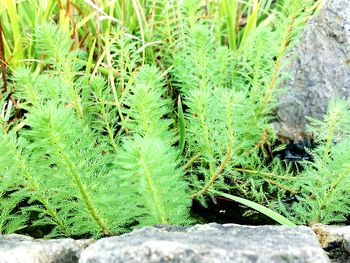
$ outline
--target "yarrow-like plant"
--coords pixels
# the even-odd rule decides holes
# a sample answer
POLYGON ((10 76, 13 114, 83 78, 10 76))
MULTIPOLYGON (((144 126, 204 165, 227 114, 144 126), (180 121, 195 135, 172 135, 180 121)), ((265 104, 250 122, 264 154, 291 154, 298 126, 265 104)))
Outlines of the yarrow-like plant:
MULTIPOLYGON (((301 177, 296 181, 278 160, 269 162, 272 157, 271 145, 276 138, 269 124, 280 82, 285 77, 281 72, 283 58, 299 30, 314 8, 311 0, 285 0, 282 8, 274 7, 275 16, 270 16, 263 22, 256 20, 260 1, 248 10, 248 24, 242 32, 238 26, 240 21, 226 20, 224 27, 234 26, 227 39, 220 32, 223 25, 219 18, 203 20, 202 1, 193 0, 182 3, 172 2, 155 5, 150 17, 145 19, 136 5, 140 32, 133 32, 133 23, 122 18, 121 25, 112 26, 111 22, 101 24, 101 28, 107 28, 103 36, 92 43, 89 56, 73 44, 70 33, 53 24, 44 24, 34 28, 35 54, 40 60, 12 72, 6 95, 0 98, 0 179, 3 183, 0 187, 0 233, 11 233, 26 227, 44 229, 46 236, 95 237, 117 234, 142 226, 158 224, 191 224, 190 209, 193 198, 205 205, 208 197, 223 196, 264 213, 282 224, 293 225, 291 221, 261 205, 276 205, 269 200, 289 192, 301 200, 311 198, 312 187, 318 186, 320 179, 310 179, 310 190, 301 177), (95 45, 100 52, 102 42, 106 47, 94 65, 95 45), (229 48, 221 44, 229 41, 229 48), (300 191, 300 185, 308 190, 300 191)), ((336 210, 331 210, 329 204, 332 199, 341 202, 339 186, 346 183, 348 166, 337 166, 345 154, 336 138, 340 121, 330 113, 326 137, 320 136, 320 143, 325 142, 324 148, 314 153, 315 164, 305 163, 305 173, 317 170, 324 180, 329 180, 331 186, 314 193, 318 202, 296 203, 280 211, 299 222, 305 222, 304 211, 311 209, 312 220, 329 222, 330 213, 337 213, 339 221, 347 214, 340 204, 336 210), (337 167, 335 179, 327 175, 320 163, 337 167)), ((213 8, 206 5, 207 13, 213 8)), ((319 127, 322 134, 324 125, 319 127)))
POLYGON ((313 161, 304 161, 303 166, 304 170, 297 176, 297 180, 293 181, 292 187, 298 191, 297 197, 297 201, 287 208, 283 207, 283 211, 297 222, 303 224, 322 223, 326 224, 344 222, 349 214, 350 203, 349 200, 350 174, 350 155, 348 150, 350 145, 350 138, 349 134, 350 124, 350 105, 349 101, 335 99, 331 99, 328 110, 323 120, 311 119, 311 125, 309 129, 315 136, 317 145, 316 149, 310 151, 313 161))
MULTIPOLYGON (((0 188, 4 205, 2 212, 3 217, 2 232, 10 232, 25 227, 27 213, 36 213, 32 226, 42 225, 48 227, 48 236, 94 236, 109 235, 124 232, 127 228, 145 225, 171 223, 184 224, 189 222, 188 208, 191 203, 188 187, 178 166, 178 152, 172 145, 174 141, 174 134, 171 130, 172 121, 166 115, 171 113, 170 101, 164 98, 163 79, 160 72, 155 67, 145 66, 141 68, 125 99, 126 114, 128 118, 122 123, 129 132, 121 143, 115 139, 115 128, 117 124, 112 113, 116 113, 104 99, 112 99, 108 96, 102 97, 107 84, 99 77, 88 80, 84 77, 79 78, 79 66, 74 66, 79 58, 70 53, 63 53, 71 66, 63 65, 58 61, 47 61, 54 64, 55 70, 36 75, 25 69, 18 69, 14 75, 17 99, 24 102, 19 106, 26 110, 25 127, 18 132, 18 140, 14 133, 2 134, 1 149, 7 157, 1 160, 1 180, 7 182, 0 188), (25 208, 15 211, 9 209, 11 204, 24 200, 25 208), (82 95, 77 83, 91 86, 88 93, 82 95)), ((50 49, 43 53, 58 58, 55 47, 50 50, 52 39, 45 37, 51 42, 45 47, 50 49)), ((61 36, 51 25, 42 29, 49 34, 49 29, 61 36)))
POLYGON ((185 224, 190 222, 188 209, 191 203, 188 187, 183 178, 183 172, 179 169, 178 152, 172 145, 174 141, 174 134, 171 130, 172 120, 168 118, 171 113, 170 101, 165 98, 164 82, 158 69, 151 66, 144 66, 139 71, 135 81, 135 85, 130 88, 130 92, 126 97, 124 103, 128 108, 125 112, 129 118, 124 125, 129 129, 133 135, 131 139, 125 138, 123 145, 123 151, 118 154, 117 165, 121 167, 120 171, 123 182, 123 188, 132 193, 139 198, 136 207, 140 210, 139 225, 149 225, 152 221, 161 224, 168 224, 172 223, 185 224))

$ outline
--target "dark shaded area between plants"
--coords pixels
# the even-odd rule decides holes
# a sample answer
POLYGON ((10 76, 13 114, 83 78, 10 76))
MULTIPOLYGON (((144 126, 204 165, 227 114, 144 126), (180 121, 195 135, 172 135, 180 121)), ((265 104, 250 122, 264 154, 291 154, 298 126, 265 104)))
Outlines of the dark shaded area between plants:
MULTIPOLYGON (((276 221, 243 205, 219 196, 214 199, 208 198, 206 199, 207 207, 203 207, 198 201, 194 200, 191 210, 195 219, 202 223, 208 223, 215 222, 223 224, 228 223, 255 225, 277 225, 276 221)), ((286 145, 283 150, 276 151, 268 161, 270 163, 274 157, 286 162, 286 165, 292 165, 292 170, 296 175, 302 171, 301 161, 308 160, 312 160, 312 157, 309 152, 316 147, 313 140, 305 139, 296 142, 290 141, 285 144, 280 141, 277 141, 272 148, 277 148, 282 145, 286 145)), ((284 198, 283 202, 290 205, 298 200, 294 195, 289 195, 284 198)))

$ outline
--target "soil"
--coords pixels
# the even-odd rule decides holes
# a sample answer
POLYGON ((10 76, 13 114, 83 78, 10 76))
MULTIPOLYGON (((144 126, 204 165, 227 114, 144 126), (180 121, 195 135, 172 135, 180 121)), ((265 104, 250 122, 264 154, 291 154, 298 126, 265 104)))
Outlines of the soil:
POLYGON ((324 250, 326 251, 331 263, 350 263, 350 253, 344 249, 343 245, 338 243, 333 243, 332 245, 328 246, 329 247, 324 250))
POLYGON ((210 199, 207 200, 207 207, 203 207, 198 201, 194 201, 191 209, 192 215, 199 223, 210 223, 214 222, 219 224, 232 223, 244 225, 276 225, 277 223, 273 220, 266 216, 260 213, 254 211, 242 205, 231 200, 217 198, 216 203, 215 203, 210 199))

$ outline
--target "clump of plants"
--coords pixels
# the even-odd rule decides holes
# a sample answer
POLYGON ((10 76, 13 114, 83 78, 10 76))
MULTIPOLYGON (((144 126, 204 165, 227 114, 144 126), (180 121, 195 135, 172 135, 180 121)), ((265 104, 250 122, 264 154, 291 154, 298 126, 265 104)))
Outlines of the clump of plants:
MULTIPOLYGON (((90 39, 90 44, 77 48, 76 43, 80 33, 72 37, 66 27, 51 21, 35 25, 29 38, 35 60, 24 63, 16 61, 4 80, 0 98, 1 115, 0 120, 0 233, 28 232, 32 229, 40 229, 46 237, 96 237, 119 234, 142 226, 161 224, 177 224, 188 225, 196 222, 189 210, 194 199, 205 206, 209 198, 224 197, 267 215, 279 223, 289 225, 317 222, 344 222, 348 210, 347 193, 349 167, 345 164, 349 157, 345 150, 348 145, 349 105, 346 101, 333 101, 323 121, 312 120, 312 131, 317 139, 318 147, 311 152, 314 161, 302 163, 303 171, 296 175, 281 161, 273 157, 275 135, 269 124, 284 75, 285 57, 302 26, 318 7, 318 2, 303 0, 287 0, 278 6, 270 1, 255 1, 244 5, 234 1, 230 10, 229 1, 211 2, 204 9, 200 0, 154 7, 151 21, 143 21, 139 5, 134 6, 138 27, 124 20, 113 27, 112 20, 100 22, 105 30, 102 38, 90 39), (291 195, 298 200, 291 204, 284 204, 284 198, 291 195), (215 19, 203 19, 202 15, 212 13, 215 19), (244 25, 241 12, 246 13, 244 25)), ((122 14, 123 19, 131 6, 125 5, 122 14)), ((120 15, 110 8, 109 16, 120 15)), ((102 30, 94 25, 89 29, 102 30)))
POLYGON ((349 167, 350 155, 348 152, 349 147, 350 109, 350 101, 339 99, 331 99, 327 112, 322 120, 310 119, 311 123, 309 129, 315 136, 317 147, 311 151, 312 161, 305 161, 301 164, 304 169, 296 178, 291 185, 298 193, 296 196, 297 201, 288 206, 281 206, 283 212, 296 223, 301 224, 312 224, 321 222, 325 224, 346 222, 349 215, 349 180, 350 171, 349 167))

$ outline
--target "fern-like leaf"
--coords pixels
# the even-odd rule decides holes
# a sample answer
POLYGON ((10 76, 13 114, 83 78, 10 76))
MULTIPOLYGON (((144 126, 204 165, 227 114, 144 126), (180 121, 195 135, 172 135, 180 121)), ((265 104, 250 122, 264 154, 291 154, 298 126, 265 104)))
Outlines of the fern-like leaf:
POLYGON ((191 201, 187 185, 184 181, 183 175, 181 171, 178 167, 177 158, 177 152, 159 139, 148 136, 144 137, 136 136, 134 140, 127 140, 123 145, 123 151, 119 153, 117 161, 118 171, 119 176, 122 181, 122 186, 123 190, 131 194, 130 199, 133 206, 139 216, 135 217, 140 226, 159 224, 187 224, 190 222, 189 217, 189 208, 191 201))

